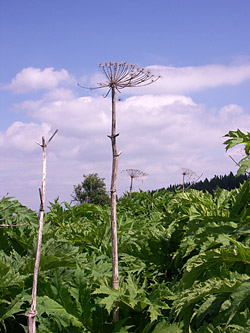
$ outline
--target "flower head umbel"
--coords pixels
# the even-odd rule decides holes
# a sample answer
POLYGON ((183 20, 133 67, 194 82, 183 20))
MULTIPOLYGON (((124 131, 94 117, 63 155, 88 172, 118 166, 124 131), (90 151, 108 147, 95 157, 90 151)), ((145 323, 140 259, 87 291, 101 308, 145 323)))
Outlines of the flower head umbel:
MULTIPOLYGON (((127 173, 131 178, 136 179, 139 181, 138 177, 139 178, 148 176, 148 174, 144 172, 137 169, 125 169, 127 170, 122 170, 122 173, 126 174, 127 173)), ((139 180, 142 182, 143 182, 143 180, 139 180)))
POLYGON ((155 76, 148 70, 143 69, 145 68, 140 68, 132 64, 129 64, 125 62, 121 63, 117 62, 109 62, 105 63, 100 63, 99 66, 102 70, 107 80, 104 82, 98 83, 98 87, 93 87, 87 88, 91 90, 108 87, 109 89, 106 95, 107 96, 112 88, 115 88, 119 93, 121 89, 128 87, 140 87, 149 85, 158 80, 161 76, 155 76))

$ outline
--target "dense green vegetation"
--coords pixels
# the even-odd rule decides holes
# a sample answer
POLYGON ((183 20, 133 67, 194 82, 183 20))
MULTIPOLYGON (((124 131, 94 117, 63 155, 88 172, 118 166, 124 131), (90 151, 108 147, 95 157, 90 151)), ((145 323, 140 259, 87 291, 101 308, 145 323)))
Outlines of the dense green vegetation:
MULTIPOLYGON (((119 200, 117 208, 120 284, 120 290, 112 289, 110 222, 110 207, 85 203, 73 206, 56 201, 50 205, 50 211, 46 213, 38 284, 37 315, 38 328, 36 332, 145 332, 175 332, 250 332, 250 250, 249 246, 250 236, 250 188, 248 179, 240 188, 230 191, 219 189, 212 195, 191 189, 186 192, 157 191, 152 195, 148 192, 133 193, 132 198, 127 194, 119 200), (112 320, 112 308, 115 301, 119 301, 120 319, 115 325, 112 320)), ((26 320, 25 313, 30 307, 32 282, 38 224, 36 212, 26 210, 19 202, 5 197, 0 203, 0 219, 21 213, 11 218, 11 223, 22 220, 22 226, 0 228, 0 331, 16 332, 26 332, 26 320)))

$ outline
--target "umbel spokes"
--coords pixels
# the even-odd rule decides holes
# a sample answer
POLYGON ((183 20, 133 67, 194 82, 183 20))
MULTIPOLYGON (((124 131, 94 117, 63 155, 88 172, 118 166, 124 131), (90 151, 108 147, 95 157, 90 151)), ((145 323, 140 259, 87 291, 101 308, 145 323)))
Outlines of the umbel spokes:
POLYGON ((148 174, 140 170, 136 169, 125 169, 127 170, 122 170, 122 173, 127 174, 132 178, 135 179, 139 180, 138 178, 144 177, 148 176, 148 174))
POLYGON ((120 89, 128 87, 137 87, 149 85, 159 79, 159 76, 155 77, 150 71, 143 68, 139 68, 132 64, 127 64, 126 62, 122 63, 118 63, 108 62, 110 63, 99 64, 99 66, 103 71, 107 79, 107 81, 103 83, 99 83, 99 87, 110 87, 114 86, 118 89, 119 87, 120 89))
POLYGON ((125 62, 121 63, 117 62, 109 62, 105 63, 100 63, 99 66, 102 70, 107 80, 104 82, 98 83, 98 86, 94 87, 83 87, 91 90, 96 89, 108 87, 110 88, 107 94, 109 93, 112 88, 114 88, 120 92, 120 88, 121 89, 128 87, 140 87, 149 85, 153 83, 158 80, 161 76, 156 76, 152 74, 149 70, 145 70, 144 68, 140 68, 133 64, 129 64, 125 62))

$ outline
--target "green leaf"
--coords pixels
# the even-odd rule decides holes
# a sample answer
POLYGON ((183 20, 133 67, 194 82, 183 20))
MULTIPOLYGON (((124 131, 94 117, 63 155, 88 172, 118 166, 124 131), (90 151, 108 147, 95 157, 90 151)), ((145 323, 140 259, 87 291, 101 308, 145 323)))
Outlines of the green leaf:
POLYGON ((102 294, 109 295, 99 300, 99 304, 100 304, 104 305, 109 314, 110 314, 112 310, 114 307, 115 302, 119 300, 120 296, 120 290, 116 290, 107 286, 103 285, 99 287, 99 288, 92 292, 92 294, 102 294))
POLYGON ((166 322, 167 321, 163 319, 158 323, 152 332, 153 333, 182 333, 183 331, 183 323, 175 323, 171 324, 166 322))
POLYGON ((231 303, 231 307, 229 308, 227 312, 229 316, 226 326, 228 327, 228 326, 236 314, 239 313, 242 308, 247 305, 247 304, 250 300, 250 281, 244 281, 231 295, 231 299, 232 299, 231 303))
POLYGON ((75 316, 71 314, 60 304, 54 300, 47 296, 43 296, 41 297, 37 297, 37 308, 40 314, 46 313, 46 314, 50 316, 54 319, 56 319, 57 322, 60 321, 60 326, 63 327, 67 327, 71 325, 72 325, 79 328, 84 327, 83 323, 75 316))
POLYGON ((0 322, 3 326, 6 331, 6 328, 4 322, 7 319, 11 317, 14 318, 14 314, 21 312, 22 310, 21 308, 24 303, 23 295, 21 294, 20 293, 17 297, 10 302, 3 302, 8 304, 0 304, 0 322))

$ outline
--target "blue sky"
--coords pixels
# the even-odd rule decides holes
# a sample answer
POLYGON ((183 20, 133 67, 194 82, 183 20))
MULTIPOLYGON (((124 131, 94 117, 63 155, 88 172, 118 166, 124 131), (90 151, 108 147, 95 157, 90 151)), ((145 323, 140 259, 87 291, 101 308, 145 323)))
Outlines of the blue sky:
MULTIPOLYGON (((229 130, 240 128, 247 131, 250 118, 249 106, 250 70, 250 45, 249 41, 250 21, 250 2, 246 0, 174 1, 162 0, 146 1, 138 0, 122 2, 86 0, 62 1, 0 0, 0 41, 1 45, 0 64, 0 152, 2 157, 0 182, 2 195, 8 191, 25 204, 35 208, 37 199, 37 188, 40 184, 39 171, 40 155, 33 143, 42 135, 50 135, 58 126, 59 132, 50 146, 51 161, 48 167, 48 201, 59 195, 60 199, 69 201, 73 186, 82 180, 82 174, 94 172, 105 178, 109 188, 110 168, 110 145, 105 136, 109 130, 109 99, 103 100, 100 92, 90 92, 77 87, 76 83, 93 84, 101 77, 97 64, 106 61, 124 61, 148 68, 164 77, 161 81, 145 90, 136 89, 122 92, 122 101, 118 106, 118 130, 122 131, 119 138, 123 155, 120 160, 120 171, 125 168, 138 168, 150 174, 143 184, 135 183, 135 190, 159 188, 180 182, 181 167, 188 168, 209 178, 216 174, 223 174, 235 169, 231 161, 225 154, 221 137, 229 130), (99 117, 99 123, 95 125, 95 121, 99 117)), ((121 174, 118 185, 118 191, 120 195, 128 188, 128 179, 121 174)))

